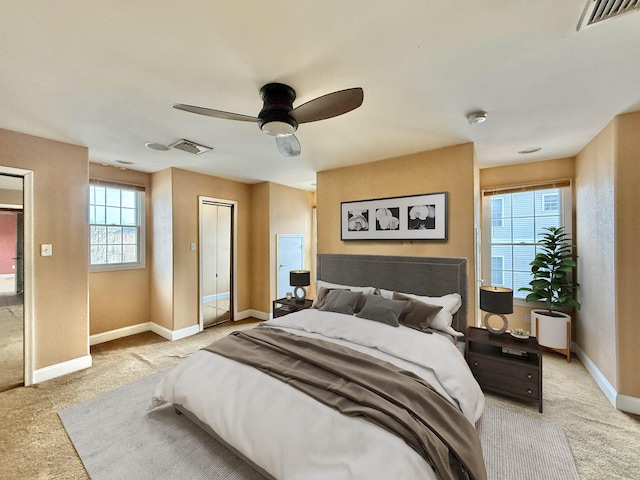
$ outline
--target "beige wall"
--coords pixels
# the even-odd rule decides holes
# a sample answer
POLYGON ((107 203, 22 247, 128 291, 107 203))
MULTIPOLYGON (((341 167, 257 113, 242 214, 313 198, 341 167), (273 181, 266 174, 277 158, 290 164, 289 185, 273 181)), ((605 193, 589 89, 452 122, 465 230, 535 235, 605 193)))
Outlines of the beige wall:
MULTIPOLYGON (((564 179, 573 179, 575 175, 575 159, 571 157, 545 161, 518 164, 480 169, 480 190, 490 190, 494 188, 498 189, 513 186, 542 183, 564 179)), ((525 322, 525 315, 529 315, 532 309, 537 308, 536 306, 514 305, 514 313, 507 316, 510 329, 521 328, 531 332, 531 324, 525 322)), ((483 232, 483 243, 489 241, 487 232, 483 232)), ((572 223, 575 232, 575 222, 572 218, 572 223)), ((479 201, 480 209, 483 202, 479 201)), ((575 321, 573 327, 575 331, 575 321)))
POLYGON ((640 239, 640 218, 638 210, 640 203, 640 112, 620 116, 615 119, 617 141, 616 145, 615 192, 615 263, 616 323, 618 362, 618 392, 624 395, 640 398, 640 349, 637 344, 640 339, 638 316, 640 309, 640 297, 637 290, 640 261, 638 254, 638 239, 640 239))
POLYGON ((173 286, 174 282, 173 273, 173 205, 172 182, 172 169, 165 169, 151 175, 151 195, 152 213, 151 220, 147 226, 147 231, 151 233, 153 246, 151 256, 147 258, 147 266, 151 268, 150 275, 150 307, 151 321, 169 330, 173 330, 173 286))
POLYGON ((32 260, 34 277, 33 293, 34 299, 34 368, 38 369, 81 357, 89 354, 88 262, 88 150, 85 148, 0 129, 0 165, 33 171, 34 193, 33 243, 35 255, 32 260), (53 244, 53 254, 50 258, 39 256, 40 244, 53 244))
POLYGON ((268 182, 251 185, 251 222, 252 226, 250 238, 251 252, 251 271, 250 282, 252 293, 251 298, 252 308, 262 312, 269 312, 271 308, 271 297, 270 274, 270 206, 269 202, 270 194, 270 187, 268 182))
MULTIPOLYGON (((311 192, 284 186, 270 182, 269 186, 270 196, 270 233, 269 237, 270 245, 270 298, 275 300, 277 292, 277 234, 304 234, 304 269, 310 270, 314 260, 311 256, 312 252, 312 204, 313 196, 311 192)), ((309 298, 313 298, 314 290, 307 289, 309 298)), ((271 306, 265 311, 271 311, 271 306)))
MULTIPOLYGON (((173 331, 199 324, 199 264, 198 251, 191 251, 190 244, 199 241, 199 217, 198 212, 199 196, 204 196, 237 202, 237 239, 236 244, 237 286, 236 297, 238 312, 251 308, 250 273, 250 238, 251 230, 250 185, 215 177, 195 173, 179 169, 172 168, 167 171, 160 172, 152 175, 154 237, 152 281, 152 302, 162 296, 167 296, 170 283, 173 308, 169 310, 170 319, 167 318, 167 312, 158 312, 162 317, 161 325, 173 331), (164 240, 171 239, 171 245, 165 244, 156 249, 156 235, 161 236, 164 240), (156 193, 156 184, 160 190, 156 193), (172 274, 167 271, 172 268, 172 274)), ((167 308, 168 299, 162 299, 163 309, 167 308)), ((156 309, 152 306, 155 318, 156 309)))
POLYGON ((0 204, 9 205, 22 205, 23 201, 23 190, 4 189, 0 189, 0 204))
POLYGON ((578 266, 580 274, 578 296, 582 308, 578 315, 576 340, 582 349, 597 366, 614 388, 618 389, 617 382, 616 352, 615 255, 614 247, 615 217, 614 193, 615 187, 615 127, 612 122, 592 140, 578 155, 576 165, 576 199, 577 221, 576 240, 579 244, 578 266))
POLYGON ((468 289, 470 301, 467 320, 470 325, 474 323, 476 280, 474 246, 476 211, 474 201, 477 194, 477 176, 473 143, 460 145, 361 165, 319 172, 317 176, 318 253, 368 254, 418 256, 464 257, 468 259, 468 289), (441 192, 448 192, 448 241, 340 241, 340 202, 441 192))
POLYGON ((90 333, 93 335, 150 321, 150 267, 151 241, 152 233, 150 228, 151 212, 151 174, 131 170, 127 170, 90 163, 89 168, 89 178, 98 179, 145 187, 145 222, 147 227, 146 238, 146 252, 147 264, 145 268, 139 269, 98 272, 90 272, 89 277, 90 319, 90 333))
MULTIPOLYGON (((272 312, 272 301, 276 299, 277 289, 277 234, 303 234, 305 238, 305 247, 304 258, 305 268, 310 270, 313 263, 312 254, 312 213, 313 193, 269 182, 252 185, 252 264, 253 308, 261 312, 272 312)), ((308 291, 308 296, 312 299, 313 291, 308 291)))
POLYGON ((577 232, 580 249, 578 263, 580 275, 579 301, 583 304, 578 316, 577 342, 584 352, 618 393, 630 397, 640 398, 640 350, 638 346, 638 334, 637 313, 640 309, 640 299, 637 294, 637 273, 640 268, 637 252, 637 240, 640 235, 640 227, 637 221, 640 198, 640 170, 638 166, 640 147, 640 112, 617 116, 578 155, 576 165, 577 232))

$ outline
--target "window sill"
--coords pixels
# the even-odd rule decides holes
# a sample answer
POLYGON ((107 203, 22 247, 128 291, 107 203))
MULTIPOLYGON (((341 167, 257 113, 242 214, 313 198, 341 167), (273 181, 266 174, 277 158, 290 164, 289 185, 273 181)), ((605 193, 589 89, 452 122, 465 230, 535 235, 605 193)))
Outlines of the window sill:
POLYGON ((136 264, 126 264, 104 265, 97 266, 95 265, 89 266, 89 273, 98 273, 107 272, 122 271, 131 270, 146 269, 146 264, 134 263, 136 264))

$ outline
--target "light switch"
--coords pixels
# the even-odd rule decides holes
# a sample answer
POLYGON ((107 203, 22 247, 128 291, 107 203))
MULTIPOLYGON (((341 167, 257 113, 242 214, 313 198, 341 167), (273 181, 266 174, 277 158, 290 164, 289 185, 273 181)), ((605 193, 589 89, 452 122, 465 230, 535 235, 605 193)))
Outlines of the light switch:
POLYGON ((52 256, 52 244, 41 244, 41 256, 52 256))
POLYGON ((196 251, 197 245, 195 242, 192 242, 190 245, 191 252, 192 251, 196 251))

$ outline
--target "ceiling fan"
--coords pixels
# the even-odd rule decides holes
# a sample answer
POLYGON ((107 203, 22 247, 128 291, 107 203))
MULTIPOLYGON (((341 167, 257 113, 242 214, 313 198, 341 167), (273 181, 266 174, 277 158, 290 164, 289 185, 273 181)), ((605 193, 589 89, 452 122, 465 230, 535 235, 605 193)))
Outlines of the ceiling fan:
POLYGON ((292 104, 296 97, 294 89, 285 84, 277 83, 270 83, 263 86, 260 90, 260 95, 263 101, 263 106, 257 117, 183 104, 173 104, 172 107, 187 112, 224 119, 257 123, 263 132, 275 137, 277 146, 281 154, 288 157, 300 155, 301 150, 300 144, 294 133, 300 124, 323 120, 344 114, 359 107, 363 101, 363 88, 353 88, 342 90, 327 94, 309 101, 295 108, 292 104))

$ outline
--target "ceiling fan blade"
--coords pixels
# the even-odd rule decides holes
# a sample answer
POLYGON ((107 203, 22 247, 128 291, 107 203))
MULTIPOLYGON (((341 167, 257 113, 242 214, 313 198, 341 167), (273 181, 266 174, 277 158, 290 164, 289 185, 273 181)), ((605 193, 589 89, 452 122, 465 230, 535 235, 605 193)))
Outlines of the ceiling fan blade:
POLYGON ((362 104, 364 95, 362 88, 352 88, 331 93, 309 101, 293 109, 290 114, 299 124, 311 122, 330 118, 341 115, 357 108, 362 104))
POLYGON ((280 152, 283 156, 288 157, 298 156, 301 152, 301 147, 299 141, 295 135, 291 134, 291 135, 275 137, 276 143, 278 148, 280 152))
POLYGON ((233 113, 196 106, 181 104, 173 104, 172 107, 181 110, 188 112, 217 118, 232 120, 252 122, 257 122, 259 118, 240 114, 233 113))

